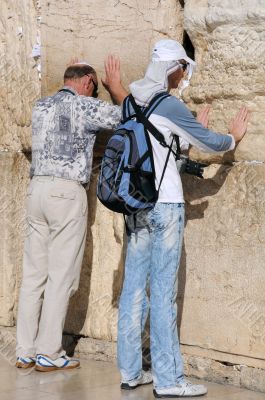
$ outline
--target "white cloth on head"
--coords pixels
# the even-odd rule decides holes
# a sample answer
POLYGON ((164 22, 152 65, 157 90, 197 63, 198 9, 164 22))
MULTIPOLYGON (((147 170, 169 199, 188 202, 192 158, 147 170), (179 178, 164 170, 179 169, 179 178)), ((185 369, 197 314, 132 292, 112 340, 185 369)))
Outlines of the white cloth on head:
POLYGON ((80 61, 76 62, 72 65, 86 65, 90 67, 92 67, 90 64, 85 61, 80 61))
POLYGON ((184 59, 186 62, 190 64, 195 66, 197 64, 192 59, 188 57, 184 48, 180 43, 174 40, 170 39, 164 39, 159 41, 155 44, 155 45, 152 52, 152 61, 176 61, 184 59))
POLYGON ((137 103, 141 106, 147 106, 155 95, 161 92, 164 92, 168 90, 168 76, 174 72, 179 68, 179 63, 176 61, 166 61, 156 62, 152 61, 148 66, 146 73, 143 79, 133 82, 129 87, 131 92, 137 103))
MULTIPOLYGON (((141 106, 147 106, 155 95, 168 90, 168 76, 180 68, 179 63, 180 60, 184 60, 189 64, 188 77, 188 82, 190 81, 193 70, 196 64, 193 60, 188 57, 185 50, 181 44, 171 39, 164 39, 166 40, 161 40, 155 44, 152 54, 152 59, 147 68, 144 78, 134 82, 129 86, 130 90, 136 101, 141 106)), ((187 87, 187 81, 184 86, 187 87)))

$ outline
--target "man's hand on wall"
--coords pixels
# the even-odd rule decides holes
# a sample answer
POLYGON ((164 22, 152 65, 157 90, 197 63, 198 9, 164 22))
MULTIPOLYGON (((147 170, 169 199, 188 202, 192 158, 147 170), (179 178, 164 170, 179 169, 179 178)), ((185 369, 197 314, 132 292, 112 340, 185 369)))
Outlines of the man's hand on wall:
POLYGON ((211 106, 206 106, 198 112, 197 117, 198 122, 199 122, 206 128, 208 128, 209 120, 209 113, 211 109, 211 106))
POLYGON ((229 127, 229 132, 234 136, 235 142, 237 142, 241 141, 245 134, 247 130, 248 121, 249 121, 250 114, 249 110, 245 107, 242 107, 235 117, 231 121, 229 127))
POLYGON ((120 61, 119 57, 117 57, 113 55, 109 55, 105 60, 104 64, 105 68, 105 76, 106 77, 102 78, 102 83, 106 89, 107 90, 109 91, 111 87, 115 86, 119 86, 121 83, 121 76, 120 61))
POLYGON ((119 57, 114 56, 110 54, 105 61, 105 76, 102 80, 102 83, 105 88, 110 94, 114 102, 120 105, 124 99, 128 94, 128 93, 123 86, 121 82, 121 76, 120 61, 119 57))

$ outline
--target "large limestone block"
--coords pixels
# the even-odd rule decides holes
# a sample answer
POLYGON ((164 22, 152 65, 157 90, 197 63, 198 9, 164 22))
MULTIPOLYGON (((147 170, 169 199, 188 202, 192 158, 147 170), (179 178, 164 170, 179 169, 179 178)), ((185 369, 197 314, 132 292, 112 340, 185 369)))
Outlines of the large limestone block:
POLYGON ((92 180, 88 195, 88 204, 89 208, 88 219, 88 230, 87 243, 81 276, 79 289, 77 293, 71 301, 65 328, 67 332, 80 334, 98 339, 103 339, 111 341, 116 340, 117 336, 117 323, 118 301, 121 289, 123 276, 124 252, 124 229, 122 216, 110 212, 97 201, 96 196, 96 179, 97 175, 95 175, 92 180))
POLYGON ((241 163, 232 167, 212 165, 208 170, 208 179, 198 182, 191 178, 185 178, 187 206, 187 221, 185 235, 185 241, 179 283, 179 317, 181 324, 181 343, 186 345, 199 347, 242 356, 265 359, 265 322, 264 315, 265 299, 264 295, 265 291, 265 228, 265 165, 241 163))
POLYGON ((29 162, 23 153, 14 153, 0 152, 0 185, 1 189, 0 194, 0 286, 0 325, 11 326, 14 324, 14 318, 18 295, 18 289, 21 279, 21 273, 23 246, 24 236, 29 233, 26 228, 25 220, 24 203, 26 190, 28 179, 29 162))
POLYGON ((43 93, 50 93, 57 89, 62 83, 62 77, 67 61, 75 55, 86 60, 94 66, 102 76, 103 70, 103 60, 108 53, 113 53, 119 55, 122 61, 123 79, 126 84, 140 77, 143 73, 150 55, 151 48, 155 41, 160 38, 171 37, 181 40, 183 31, 182 26, 182 9, 180 3, 173 0, 149 0, 145 1, 129 0, 124 1, 114 0, 107 1, 101 0, 76 0, 51 2, 46 0, 42 2, 42 12, 43 18, 42 35, 44 47, 44 70, 43 93))
POLYGON ((38 1, 26 0, 14 0, 10 1, 6 0, 1 0, 0 37, 0 114, 0 151, 5 149, 16 151, 23 149, 29 151, 31 144, 30 130, 31 120, 31 110, 33 102, 40 96, 40 87, 39 74, 37 70, 38 58, 34 60, 31 56, 32 49, 37 40, 38 28, 39 23, 37 19, 39 11, 38 1))
MULTIPOLYGON (((251 110, 251 117, 248 133, 234 154, 228 155, 229 159, 265 161, 264 119, 265 95, 265 75, 264 71, 265 55, 265 39, 264 35, 265 21, 265 0, 236 0, 232 2, 227 0, 186 0, 185 5, 184 16, 184 25, 194 45, 198 68, 190 89, 186 94, 186 99, 192 108, 197 110, 203 105, 208 104, 212 106, 210 122, 210 127, 222 133, 227 133, 230 120, 242 105, 246 105, 251 110)), ((221 162, 221 157, 211 156, 194 152, 194 157, 221 162)))

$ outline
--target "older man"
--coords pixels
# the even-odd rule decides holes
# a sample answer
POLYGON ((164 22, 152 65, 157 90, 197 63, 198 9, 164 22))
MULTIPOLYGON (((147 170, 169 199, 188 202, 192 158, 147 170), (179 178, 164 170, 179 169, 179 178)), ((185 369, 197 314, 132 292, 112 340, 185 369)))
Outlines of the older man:
MULTIPOLYGON (((87 63, 83 62, 68 66, 64 75, 64 87, 53 95, 39 100, 33 109, 32 126, 32 152, 31 181, 27 191, 27 219, 30 229, 25 241, 23 268, 23 278, 20 294, 17 327, 17 368, 28 368, 34 366, 37 371, 48 371, 75 368, 79 366, 79 360, 68 358, 62 347, 62 335, 69 299, 78 288, 81 266, 84 252, 87 227, 87 196, 84 187, 90 180, 93 150, 96 134, 105 129, 113 129, 119 124, 121 116, 120 108, 96 99, 98 84, 96 71, 87 63)), ((120 81, 120 64, 117 58, 110 56, 105 64, 106 77, 103 83, 117 104, 121 104, 127 94, 120 81)))
MULTIPOLYGON (((128 219, 128 243, 125 270, 125 276, 119 309, 118 362, 122 379, 120 388, 130 390, 154 381, 154 395, 158 398, 172 398, 203 395, 208 391, 203 385, 196 385, 185 380, 177 332, 177 317, 176 302, 177 274, 180 260, 184 228, 185 208, 181 179, 173 153, 170 154, 166 170, 164 169, 168 155, 168 149, 164 147, 150 134, 154 158, 157 190, 160 186, 158 201, 153 209, 140 212, 128 219), (142 371, 141 334, 148 311, 148 302, 146 294, 147 281, 150 283, 150 315, 152 374, 142 371)), ((182 102, 173 96, 168 96, 157 107, 148 119, 163 134, 168 145, 173 145, 176 152, 176 137, 180 138, 183 145, 189 143, 207 152, 222 152, 234 149, 236 143, 242 139, 246 131, 249 111, 243 107, 230 125, 230 134, 226 135, 219 134, 207 129, 208 108, 200 114, 199 123, 182 102)), ((138 106, 146 107, 158 93, 169 92, 173 89, 186 87, 185 71, 190 78, 194 61, 189 58, 181 44, 172 40, 161 40, 154 47, 152 57, 144 78, 131 84, 130 89, 138 106)), ((132 107, 127 109, 127 117, 133 117, 135 112, 132 107)))

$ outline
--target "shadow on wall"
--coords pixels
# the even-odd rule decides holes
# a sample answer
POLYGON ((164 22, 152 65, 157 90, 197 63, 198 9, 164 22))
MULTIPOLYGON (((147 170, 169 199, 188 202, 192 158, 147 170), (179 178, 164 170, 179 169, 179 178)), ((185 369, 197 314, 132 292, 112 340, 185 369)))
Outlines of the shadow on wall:
POLYGON ((93 256, 93 238, 91 228, 95 222, 96 208, 96 202, 97 200, 94 192, 95 180, 92 179, 90 190, 87 191, 88 205, 87 235, 86 244, 83 262, 81 270, 80 281, 78 290, 70 300, 64 330, 63 347, 66 349, 68 354, 72 354, 80 336, 82 335, 76 334, 82 331, 87 315, 90 290, 92 268, 93 256))
MULTIPOLYGON (((115 235, 115 228, 114 230, 114 234, 116 242, 122 245, 122 249, 120 257, 117 268, 113 273, 112 298, 111 305, 112 303, 113 308, 118 308, 119 298, 121 293, 123 281, 124 271, 124 264, 126 249, 126 233, 124 229, 123 239, 122 243, 120 237, 115 235)), ((95 146, 94 163, 95 174, 95 178, 98 176, 99 168, 105 148, 112 132, 111 131, 107 131, 100 134, 97 138, 95 146)), ((95 187, 91 188, 92 196, 96 197, 96 179, 95 181, 95 187)))
MULTIPOLYGON (((231 165, 221 165, 214 177, 210 179, 201 179, 187 175, 183 175, 183 181, 184 195, 186 202, 185 206, 186 210, 186 215, 185 228, 189 221, 204 218, 204 214, 209 204, 208 200, 203 200, 197 204, 192 204, 193 201, 197 201, 206 197, 213 196, 217 194, 225 182, 231 169, 231 165)), ((186 265, 187 257, 187 252, 185 244, 185 235, 184 237, 181 261, 179 270, 177 303, 178 305, 178 324, 179 336, 180 334, 180 329, 182 320, 185 292, 186 281, 187 263, 186 265)))
MULTIPOLYGON (((78 341, 84 335, 80 335, 86 320, 88 311, 90 291, 93 259, 93 250, 94 246, 93 242, 92 227, 95 223, 97 202, 96 190, 98 174, 102 156, 111 132, 107 131, 102 133, 97 137, 94 150, 93 170, 89 190, 87 190, 88 206, 87 237, 84 258, 82 266, 79 286, 78 290, 70 300, 64 329, 63 346, 68 355, 73 355, 78 341)), ((112 308, 118 308, 118 304, 123 282, 124 256, 126 249, 126 236, 124 231, 123 245, 119 262, 117 268, 114 272, 112 292, 112 308)), ((115 238, 120 244, 120 237, 115 238)))

